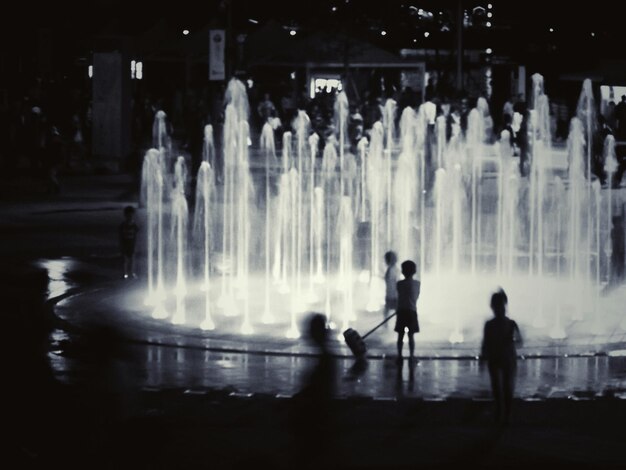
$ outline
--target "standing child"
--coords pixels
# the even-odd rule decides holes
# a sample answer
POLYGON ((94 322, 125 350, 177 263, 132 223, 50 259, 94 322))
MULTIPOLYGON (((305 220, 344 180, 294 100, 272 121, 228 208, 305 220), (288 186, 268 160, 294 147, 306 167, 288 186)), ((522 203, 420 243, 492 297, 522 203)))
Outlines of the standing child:
POLYGON ((506 317, 506 309, 508 301, 506 293, 501 289, 491 296, 491 308, 495 317, 485 323, 481 354, 481 359, 486 359, 488 367, 495 404, 495 421, 503 420, 507 424, 510 417, 514 389, 517 359, 515 343, 522 344, 522 339, 518 326, 515 321, 506 317))
POLYGON ((124 209, 124 220, 119 227, 119 235, 120 249, 124 262, 124 278, 126 279, 130 277, 136 278, 137 277, 134 271, 134 254, 136 239, 139 229, 134 219, 135 215, 135 208, 131 206, 126 206, 124 209))
MULTIPOLYGON (((389 251, 385 253, 384 258, 387 268, 384 277, 386 289, 385 296, 385 301, 383 313, 384 319, 387 319, 391 313, 397 310, 398 297, 397 282, 401 279, 400 270, 397 264, 397 254, 393 251, 389 251)), ((385 325, 388 326, 389 322, 385 325)))
POLYGON ((404 279, 397 282, 398 303, 397 310, 396 324, 394 330, 398 333, 397 344, 398 355, 397 360, 398 365, 402 363, 402 357, 403 341, 405 330, 408 331, 410 358, 411 364, 414 359, 414 333, 420 332, 419 327, 416 304, 420 293, 420 282, 412 278, 416 271, 416 264, 412 261, 408 260, 401 263, 402 274, 404 275, 404 279))

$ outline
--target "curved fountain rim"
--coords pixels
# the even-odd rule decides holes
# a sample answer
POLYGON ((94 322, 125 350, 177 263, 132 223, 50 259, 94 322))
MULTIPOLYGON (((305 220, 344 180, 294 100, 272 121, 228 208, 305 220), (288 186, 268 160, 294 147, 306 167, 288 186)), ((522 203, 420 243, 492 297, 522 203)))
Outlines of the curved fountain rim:
MULTIPOLYGON (((128 309, 120 308, 119 311, 128 314, 123 324, 129 326, 128 318, 132 321, 131 329, 143 329, 149 332, 176 337, 178 340, 155 340, 128 338, 129 343, 141 345, 197 350, 222 353, 292 357, 316 357, 320 355, 314 348, 294 339, 271 337, 257 334, 247 335, 226 334, 227 338, 216 338, 216 333, 185 325, 174 325, 164 320, 143 317, 128 309), (263 348, 258 342, 274 342, 278 340, 284 348, 263 348), (193 344, 184 340, 190 339, 223 343, 220 345, 193 344), (284 350, 290 346, 296 346, 298 350, 284 350), (245 341, 246 346, 235 347, 245 341)), ((606 357, 626 355, 626 341, 599 343, 600 350, 594 350, 593 345, 582 351, 574 352, 570 350, 558 353, 545 352, 559 348, 584 348, 579 344, 569 344, 564 340, 552 340, 554 344, 543 346, 525 346, 518 349, 518 359, 524 360, 541 359, 606 357)), ((478 360, 479 344, 475 342, 463 346, 456 344, 449 344, 442 346, 443 342, 420 343, 417 338, 415 359, 420 360, 478 360), (442 353, 426 354, 420 353, 419 349, 428 349, 442 353), (469 354, 462 352, 468 350, 474 352, 469 354)), ((47 300, 57 318, 56 306, 61 302, 88 296, 103 291, 111 292, 108 288, 113 287, 118 289, 128 281, 116 280, 106 282, 87 288, 73 288, 62 294, 47 300)), ((338 340, 332 339, 331 356, 341 359, 355 358, 348 351, 347 346, 338 340), (345 352, 337 350, 342 348, 345 352)), ((368 352, 366 359, 377 360, 395 359, 396 354, 383 352, 381 346, 374 346, 368 352)), ((73 320, 61 317, 77 329, 81 329, 73 320)), ((120 325, 119 319, 113 323, 120 325)), ((107 320, 112 321, 110 315, 107 320)), ((384 350, 394 351, 389 348, 384 350)))

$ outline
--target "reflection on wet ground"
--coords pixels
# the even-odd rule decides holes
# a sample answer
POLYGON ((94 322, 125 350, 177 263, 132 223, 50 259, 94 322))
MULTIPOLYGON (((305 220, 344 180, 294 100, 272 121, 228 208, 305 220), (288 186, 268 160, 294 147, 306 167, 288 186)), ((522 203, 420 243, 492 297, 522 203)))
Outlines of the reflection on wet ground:
MULTIPOLYGON (((305 373, 313 366, 316 360, 306 348, 284 348, 280 354, 263 354, 264 349, 272 349, 272 345, 257 341, 249 344, 241 340, 210 341, 152 328, 153 323, 142 319, 130 321, 125 311, 102 312, 94 305, 87 307, 93 298, 74 303, 71 297, 57 306, 57 313, 61 318, 79 326, 89 325, 93 315, 104 315, 123 328, 132 340, 129 348, 133 362, 134 372, 143 387, 162 389, 181 388, 204 390, 230 390, 235 393, 257 393, 289 396, 298 391, 305 373)), ((469 352, 459 359, 445 358, 423 359, 412 368, 406 359, 401 367, 396 366, 394 358, 379 355, 363 364, 356 363, 349 355, 338 355, 338 395, 343 396, 359 396, 392 399, 410 397, 434 400, 457 398, 483 399, 491 396, 487 371, 469 352)), ((527 400, 555 398, 585 399, 604 396, 626 397, 626 357, 615 355, 531 357, 519 360, 516 395, 527 400)), ((63 382, 80 381, 85 365, 79 356, 66 347, 78 338, 62 330, 56 330, 52 336, 52 350, 49 356, 55 375, 63 382)), ((82 267, 74 259, 39 261, 50 273, 50 297, 58 296, 81 284, 70 273, 82 267)))
MULTIPOLYGON (((315 363, 315 358, 299 356, 269 356, 240 353, 219 353, 196 349, 165 347, 150 345, 134 345, 133 350, 138 361, 138 367, 146 387, 164 388, 219 389, 228 388, 241 393, 254 393, 292 395, 299 390, 303 376, 315 363)), ((368 360, 364 371, 354 372, 355 359, 337 359, 339 395, 387 398, 409 397, 431 399, 462 398, 487 398, 490 394, 487 370, 475 360, 423 360, 411 368, 406 360, 401 368, 392 360, 368 360)), ((520 360, 518 366, 517 396, 524 399, 561 398, 588 398, 606 396, 626 396, 626 358, 602 357, 550 358, 520 360)), ((79 374, 79 361, 52 352, 51 362, 59 378, 66 381, 74 380, 79 374)))

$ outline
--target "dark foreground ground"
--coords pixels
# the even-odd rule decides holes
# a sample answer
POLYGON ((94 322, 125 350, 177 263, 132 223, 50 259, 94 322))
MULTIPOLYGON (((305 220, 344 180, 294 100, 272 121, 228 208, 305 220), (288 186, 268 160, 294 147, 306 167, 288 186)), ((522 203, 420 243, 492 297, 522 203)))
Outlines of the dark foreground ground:
POLYGON ((354 468, 421 468, 454 467, 527 468, 539 464, 557 468, 623 468, 626 464, 624 452, 626 401, 614 399, 596 399, 587 401, 555 400, 516 403, 511 424, 505 427, 492 424, 491 402, 468 400, 427 401, 414 399, 387 401, 352 398, 332 401, 332 416, 318 432, 314 421, 304 430, 293 422, 297 411, 294 399, 263 396, 233 396, 221 391, 198 394, 181 390, 137 392, 120 403, 120 395, 66 388, 54 395, 36 389, 34 400, 26 409, 17 409, 18 430, 10 433, 11 452, 3 456, 13 463, 3 468, 354 468))

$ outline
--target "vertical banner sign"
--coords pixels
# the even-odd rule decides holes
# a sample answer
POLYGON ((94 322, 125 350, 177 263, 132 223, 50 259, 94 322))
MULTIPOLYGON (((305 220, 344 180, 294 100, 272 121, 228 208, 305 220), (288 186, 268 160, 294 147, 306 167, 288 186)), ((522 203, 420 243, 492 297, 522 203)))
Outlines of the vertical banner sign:
POLYGON ((224 52, 225 48, 225 31, 222 29, 209 30, 209 80, 213 81, 225 79, 225 56, 224 52))

